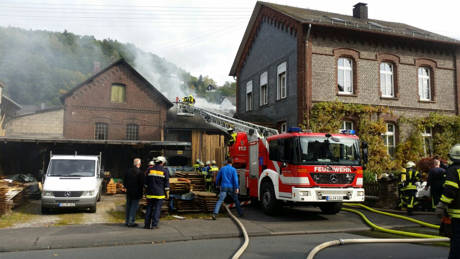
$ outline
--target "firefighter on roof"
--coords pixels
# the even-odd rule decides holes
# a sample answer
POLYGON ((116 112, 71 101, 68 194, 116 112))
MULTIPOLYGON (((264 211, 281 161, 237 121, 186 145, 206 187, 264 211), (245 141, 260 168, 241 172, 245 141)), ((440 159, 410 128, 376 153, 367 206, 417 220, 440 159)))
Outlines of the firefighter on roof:
POLYGON ((449 158, 453 163, 448 167, 447 172, 446 180, 444 183, 444 188, 443 193, 439 202, 436 208, 436 214, 440 217, 449 215, 451 219, 452 231, 452 235, 450 238, 450 248, 449 259, 460 258, 460 193, 459 189, 460 183, 460 144, 455 144, 451 149, 449 153, 449 158))

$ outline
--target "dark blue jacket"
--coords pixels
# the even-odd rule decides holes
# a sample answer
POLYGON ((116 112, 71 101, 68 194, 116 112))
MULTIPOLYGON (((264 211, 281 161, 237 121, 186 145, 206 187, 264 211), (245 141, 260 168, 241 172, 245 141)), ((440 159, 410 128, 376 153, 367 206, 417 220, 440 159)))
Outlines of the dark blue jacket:
POLYGON ((146 198, 150 198, 161 199, 165 198, 165 191, 169 190, 169 171, 161 165, 155 165, 147 170, 145 178, 146 198))
POLYGON ((218 173, 216 179, 216 186, 220 186, 222 188, 229 187, 227 188, 239 189, 239 185, 237 173, 236 169, 232 166, 232 165, 228 164, 227 165, 221 168, 218 173))

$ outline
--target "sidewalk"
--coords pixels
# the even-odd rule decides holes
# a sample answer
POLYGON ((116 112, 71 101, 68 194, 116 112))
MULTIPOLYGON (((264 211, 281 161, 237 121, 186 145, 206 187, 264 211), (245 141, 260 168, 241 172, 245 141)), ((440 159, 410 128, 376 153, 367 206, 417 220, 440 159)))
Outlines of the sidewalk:
MULTIPOLYGON (((190 240, 239 237, 241 233, 237 226, 230 218, 220 217, 215 221, 208 219, 166 220, 160 221, 159 229, 149 230, 143 229, 141 224, 136 228, 129 228, 119 224, 102 224, 31 228, 13 229, 0 229, 0 252, 12 251, 84 247, 107 246, 184 241, 190 240)), ((288 214, 277 217, 270 217, 262 214, 260 210, 252 209, 245 209, 245 217, 241 220, 250 236, 259 236, 341 232, 361 231, 370 229, 357 217, 347 212, 342 212, 336 215, 324 215, 312 212, 292 211, 296 214, 288 214)), ((384 227, 400 227, 417 226, 412 223, 393 218, 371 215, 374 221, 384 227)))

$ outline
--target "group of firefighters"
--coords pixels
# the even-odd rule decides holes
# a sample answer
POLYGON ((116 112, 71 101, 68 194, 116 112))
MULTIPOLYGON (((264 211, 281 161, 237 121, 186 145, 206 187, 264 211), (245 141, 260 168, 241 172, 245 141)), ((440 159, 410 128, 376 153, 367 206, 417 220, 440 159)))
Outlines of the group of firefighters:
POLYGON ((219 168, 217 165, 215 160, 209 161, 209 160, 204 163, 199 159, 198 158, 193 166, 193 167, 196 173, 197 173, 203 176, 205 181, 205 189, 208 191, 212 191, 213 193, 216 189, 214 185, 217 174, 219 170, 219 168))

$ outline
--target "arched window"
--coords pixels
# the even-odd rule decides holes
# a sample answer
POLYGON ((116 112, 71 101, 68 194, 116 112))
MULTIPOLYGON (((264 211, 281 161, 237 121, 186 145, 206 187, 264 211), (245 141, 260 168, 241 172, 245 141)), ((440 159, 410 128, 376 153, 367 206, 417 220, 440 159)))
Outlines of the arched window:
POLYGON ((338 89, 340 94, 354 94, 353 85, 353 60, 349 58, 342 57, 338 59, 337 73, 337 79, 338 89))
POLYGON ((418 68, 418 81, 419 93, 419 97, 421 101, 431 101, 432 99, 432 91, 431 87, 432 81, 432 76, 431 69, 428 67, 423 66, 418 68))
POLYGON ((381 93, 382 97, 395 97, 394 71, 394 67, 392 63, 386 62, 382 62, 380 65, 380 85, 381 93))

